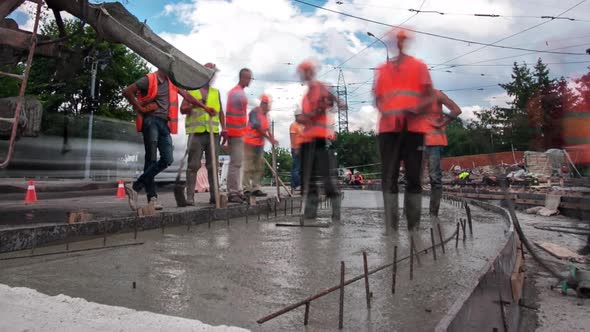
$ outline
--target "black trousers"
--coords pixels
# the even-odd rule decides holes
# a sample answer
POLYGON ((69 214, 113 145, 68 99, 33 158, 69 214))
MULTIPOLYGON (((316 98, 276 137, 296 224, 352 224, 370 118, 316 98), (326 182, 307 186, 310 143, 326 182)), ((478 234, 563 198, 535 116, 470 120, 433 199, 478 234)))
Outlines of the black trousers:
POLYGON ((403 159, 406 173, 406 193, 422 193, 421 183, 422 161, 424 146, 424 135, 420 133, 404 132, 396 133, 383 133, 378 135, 379 148, 382 166, 382 192, 399 193, 398 183, 400 164, 403 159))
POLYGON ((305 194, 318 195, 318 188, 317 183, 322 182, 326 196, 331 197, 336 197, 339 193, 336 178, 334 171, 337 175, 336 164, 336 158, 332 152, 327 150, 326 145, 326 140, 322 139, 318 139, 311 142, 302 144, 301 147, 301 175, 302 191, 308 190, 305 194))

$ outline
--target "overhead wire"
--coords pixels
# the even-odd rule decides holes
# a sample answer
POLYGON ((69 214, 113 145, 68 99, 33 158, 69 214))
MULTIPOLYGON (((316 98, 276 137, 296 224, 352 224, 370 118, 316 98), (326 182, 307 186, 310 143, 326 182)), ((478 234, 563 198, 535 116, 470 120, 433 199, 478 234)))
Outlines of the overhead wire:
MULTIPOLYGON (((553 21, 555 19, 547 19, 549 20, 534 25, 527 28, 495 41, 489 45, 483 45, 479 48, 457 56, 449 60, 445 61, 439 65, 444 65, 450 62, 480 51, 481 50, 495 45, 496 44, 511 38, 539 27, 553 21)), ((570 7, 564 11, 558 14, 557 17, 559 17, 564 14, 577 7, 588 0, 581 0, 581 1, 570 7)))
MULTIPOLYGON (((404 27, 407 30, 419 34, 438 38, 471 44, 480 45, 484 45, 495 48, 519 50, 542 53, 566 55, 587 55, 586 53, 566 52, 559 52, 518 47, 513 46, 499 45, 460 38, 448 36, 404 27)), ((401 27, 398 25, 394 25, 346 13, 327 8, 301 0, 292 0, 292 1, 307 5, 312 7, 345 16, 376 24, 379 25, 391 27, 401 27)))
MULTIPOLYGON (((371 47, 372 46, 387 35, 387 33, 386 33, 379 37, 380 38, 375 38, 375 40, 364 48, 357 52, 352 55, 337 66, 336 66, 332 69, 318 76, 319 77, 325 76, 328 73, 336 69, 341 67, 341 66, 371 47)), ((401 25, 405 24, 419 14, 417 13, 416 13, 411 16, 399 24, 397 25, 401 25)), ((426 1, 427 0, 423 0, 420 6, 421 9, 422 7, 426 1)))

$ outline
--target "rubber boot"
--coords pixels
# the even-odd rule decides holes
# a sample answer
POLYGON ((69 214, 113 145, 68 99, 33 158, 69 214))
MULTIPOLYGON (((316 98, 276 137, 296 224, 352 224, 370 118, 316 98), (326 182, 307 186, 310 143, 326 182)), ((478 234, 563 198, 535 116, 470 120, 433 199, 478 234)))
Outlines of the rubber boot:
POLYGON ((194 199, 196 183, 197 176, 197 172, 189 171, 188 171, 186 175, 186 186, 187 204, 191 206, 195 205, 194 199))
POLYGON ((335 222, 340 222, 341 218, 341 200, 342 202, 341 194, 335 194, 337 195, 330 197, 332 208, 332 221, 335 222))
POLYGON ((420 194, 406 193, 404 196, 404 203, 405 213, 407 221, 408 230, 418 229, 419 227, 421 215, 421 211, 422 195, 420 194))
POLYGON ((430 216, 438 217, 440 205, 440 203, 442 196, 442 188, 432 188, 431 191, 430 200, 430 204, 429 208, 430 216))
POLYGON ((318 194, 316 193, 309 193, 306 198, 305 205, 304 214, 304 218, 307 219, 315 219, 317 216, 317 212, 319 200, 318 194))
POLYGON ((398 193, 391 193, 383 192, 384 210, 385 220, 384 220, 386 228, 387 229, 393 228, 394 231, 397 231, 399 228, 399 212, 398 193))

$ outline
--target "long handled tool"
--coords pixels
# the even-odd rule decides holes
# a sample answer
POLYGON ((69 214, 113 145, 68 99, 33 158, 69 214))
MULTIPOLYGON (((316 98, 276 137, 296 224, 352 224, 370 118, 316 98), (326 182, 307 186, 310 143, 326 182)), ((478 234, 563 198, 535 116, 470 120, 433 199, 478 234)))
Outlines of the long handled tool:
POLYGON ((267 166, 271 171, 277 180, 277 183, 285 189, 287 193, 290 197, 293 197, 293 194, 288 188, 282 180, 278 175, 275 170, 265 158, 263 158, 264 161, 267 166))
POLYGON ((181 183, 180 180, 181 174, 185 164, 185 162, 191 147, 193 134, 190 134, 188 138, 187 148, 185 153, 181 161, 180 166, 178 170, 175 182, 174 192, 174 196, 178 207, 184 207, 188 206, 186 197, 185 192, 185 184, 181 183))
POLYGON ((213 187, 215 194, 215 203, 216 209, 220 209, 220 195, 219 190, 218 177, 217 166, 218 158, 216 154, 216 144, 213 132, 213 126, 211 117, 209 117, 208 124, 209 128, 210 146, 212 163, 213 181, 213 187))
MULTIPOLYGON (((280 192, 279 181, 279 177, 277 173, 277 163, 276 148, 274 144, 273 144, 271 149, 272 153, 272 167, 275 171, 274 173, 276 185, 277 193, 277 201, 280 201, 280 192)), ((272 135, 274 138, 274 121, 272 121, 272 135)))

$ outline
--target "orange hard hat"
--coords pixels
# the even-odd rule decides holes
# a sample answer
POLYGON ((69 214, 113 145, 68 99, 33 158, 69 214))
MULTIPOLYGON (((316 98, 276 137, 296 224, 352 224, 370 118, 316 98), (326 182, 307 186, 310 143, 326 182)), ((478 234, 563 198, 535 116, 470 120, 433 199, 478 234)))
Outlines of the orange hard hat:
POLYGON ((271 100, 271 97, 270 96, 266 94, 262 94, 260 97, 260 99, 261 103, 265 103, 270 104, 271 100))
POLYGON ((304 61, 298 65, 297 70, 298 72, 302 72, 308 70, 315 70, 316 66, 315 61, 311 60, 306 60, 304 61))

